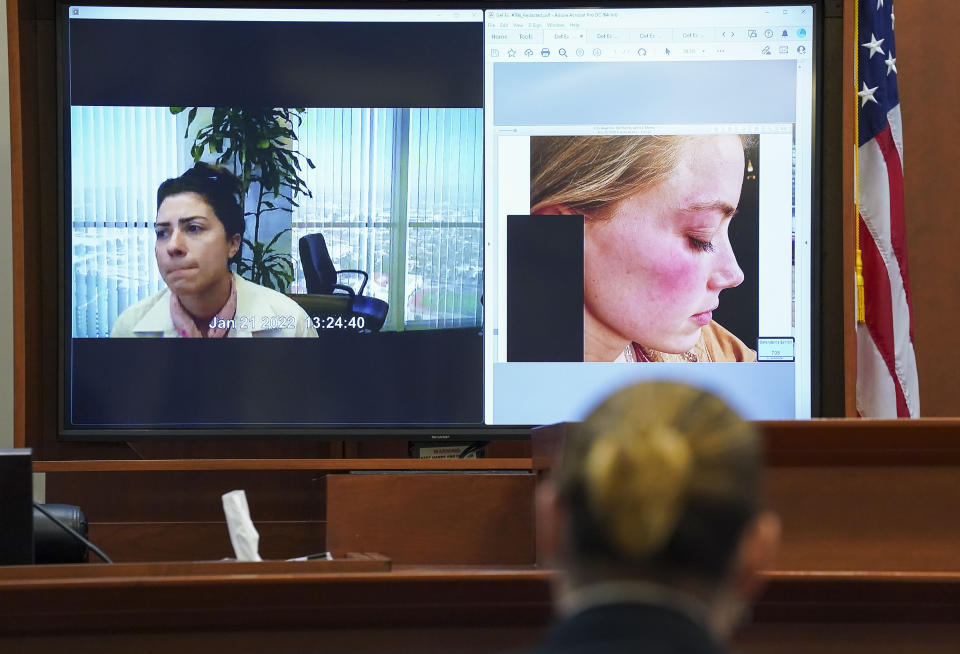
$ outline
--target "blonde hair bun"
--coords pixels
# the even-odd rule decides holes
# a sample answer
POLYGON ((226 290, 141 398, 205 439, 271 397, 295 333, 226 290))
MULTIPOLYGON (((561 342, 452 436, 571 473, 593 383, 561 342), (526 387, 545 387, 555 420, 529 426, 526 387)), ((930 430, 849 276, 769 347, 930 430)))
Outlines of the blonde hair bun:
POLYGON ((630 564, 616 573, 632 576, 647 565, 647 573, 667 577, 686 576, 719 583, 726 575, 743 531, 759 508, 763 450, 756 429, 719 398, 706 391, 674 382, 653 381, 627 386, 605 399, 582 423, 571 428, 565 440, 556 475, 556 484, 569 518, 569 568, 579 584, 604 577, 619 564, 630 564))
POLYGON ((646 425, 641 434, 634 429, 624 429, 605 434, 593 442, 586 456, 584 471, 588 501, 613 542, 623 553, 633 557, 643 558, 660 550, 674 530, 682 512, 692 475, 693 455, 689 442, 674 427, 655 423, 646 425))

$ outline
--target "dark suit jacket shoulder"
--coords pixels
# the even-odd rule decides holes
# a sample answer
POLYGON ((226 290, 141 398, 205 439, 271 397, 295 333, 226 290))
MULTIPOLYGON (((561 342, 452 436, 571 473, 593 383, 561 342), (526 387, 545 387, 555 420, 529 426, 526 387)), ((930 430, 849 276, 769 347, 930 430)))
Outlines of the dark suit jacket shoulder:
POLYGON ((688 616, 669 608, 643 604, 621 603, 593 607, 555 623, 549 631, 545 640, 532 654, 725 654, 725 650, 713 640, 704 628, 688 616))

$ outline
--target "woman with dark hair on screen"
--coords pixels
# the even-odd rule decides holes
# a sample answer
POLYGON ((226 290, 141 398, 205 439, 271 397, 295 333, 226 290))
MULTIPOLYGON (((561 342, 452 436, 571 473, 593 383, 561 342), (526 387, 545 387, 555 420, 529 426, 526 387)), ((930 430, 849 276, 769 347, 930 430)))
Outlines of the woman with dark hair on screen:
POLYGON ((678 362, 755 361, 756 353, 711 318, 722 290, 740 285, 744 278, 728 239, 728 227, 738 207, 744 173, 744 138, 737 135, 694 135, 648 136, 531 136, 531 214, 584 215, 584 361, 673 361, 678 362))
POLYGON ((568 436, 552 480, 542 484, 537 500, 538 532, 546 533, 542 545, 554 551, 561 570, 555 588, 555 602, 560 617, 540 649, 539 653, 596 654, 639 652, 646 654, 718 654, 761 585, 760 572, 771 564, 779 537, 779 520, 762 506, 761 495, 762 454, 756 431, 715 395, 680 384, 659 382, 634 385, 611 396, 568 436))
POLYGON ((245 225, 240 181, 227 170, 200 162, 179 177, 167 180, 158 187, 155 254, 160 273, 167 287, 162 291, 126 309, 118 318, 111 333, 111 337, 233 337, 256 336, 281 337, 317 337, 310 318, 297 303, 281 293, 255 284, 230 271, 228 265, 237 257, 245 225))

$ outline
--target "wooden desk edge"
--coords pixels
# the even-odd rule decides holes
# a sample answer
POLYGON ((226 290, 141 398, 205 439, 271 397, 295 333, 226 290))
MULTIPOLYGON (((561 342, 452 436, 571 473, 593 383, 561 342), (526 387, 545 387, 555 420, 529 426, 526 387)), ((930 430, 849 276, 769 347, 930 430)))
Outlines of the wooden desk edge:
MULTIPOLYGON (((163 568, 163 564, 127 564, 124 576, 98 577, 105 565, 91 564, 86 578, 6 579, 0 567, 0 604, 10 608, 0 618, 0 637, 10 635, 186 629, 258 628, 367 629, 402 627, 467 626, 474 628, 501 628, 506 623, 530 627, 545 627, 552 613, 551 571, 541 569, 481 568, 406 569, 387 572, 280 574, 147 574, 147 568, 163 568)), ((960 573, 893 573, 869 571, 830 572, 786 571, 768 574, 770 584, 756 606, 754 622, 786 623, 854 621, 906 623, 960 621, 960 573)))
MULTIPOLYGON (((390 559, 378 554, 350 554, 343 558, 331 560, 246 562, 222 561, 131 563, 106 564, 102 563, 0 567, 0 588, 9 589, 21 582, 55 585, 74 582, 102 583, 108 580, 147 582, 171 579, 183 580, 196 579, 263 578, 301 577, 305 580, 409 582, 435 583, 473 581, 480 583, 507 581, 546 582, 554 576, 556 570, 535 566, 463 566, 391 565, 390 559)), ((837 571, 778 570, 762 573, 770 585, 777 586, 831 584, 839 587, 872 584, 895 586, 934 584, 954 587, 960 592, 960 571, 893 571, 859 570, 837 571)))
POLYGON ((531 458, 447 459, 354 458, 350 459, 241 459, 117 460, 33 461, 34 472, 187 471, 224 470, 309 470, 334 472, 353 471, 442 471, 459 472, 482 471, 528 471, 532 469, 531 458))

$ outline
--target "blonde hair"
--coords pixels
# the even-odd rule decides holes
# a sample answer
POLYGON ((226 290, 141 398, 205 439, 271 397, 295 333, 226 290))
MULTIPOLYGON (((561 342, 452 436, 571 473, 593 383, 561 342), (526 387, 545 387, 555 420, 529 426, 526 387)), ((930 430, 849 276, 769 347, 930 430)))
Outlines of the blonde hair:
MULTIPOLYGON (((665 179, 676 167, 684 148, 691 142, 704 135, 627 135, 623 136, 531 136, 530 143, 531 214, 553 206, 562 205, 591 218, 605 219, 609 205, 655 185, 665 179)), ((741 137, 741 142, 747 147, 749 137, 741 137)))
POLYGON ((723 579, 744 528, 757 511, 762 457, 755 429, 713 394, 680 384, 660 382, 639 384, 618 392, 599 406, 567 441, 559 469, 558 486, 571 515, 572 554, 578 561, 611 560, 671 576, 692 576, 711 581, 723 579))

